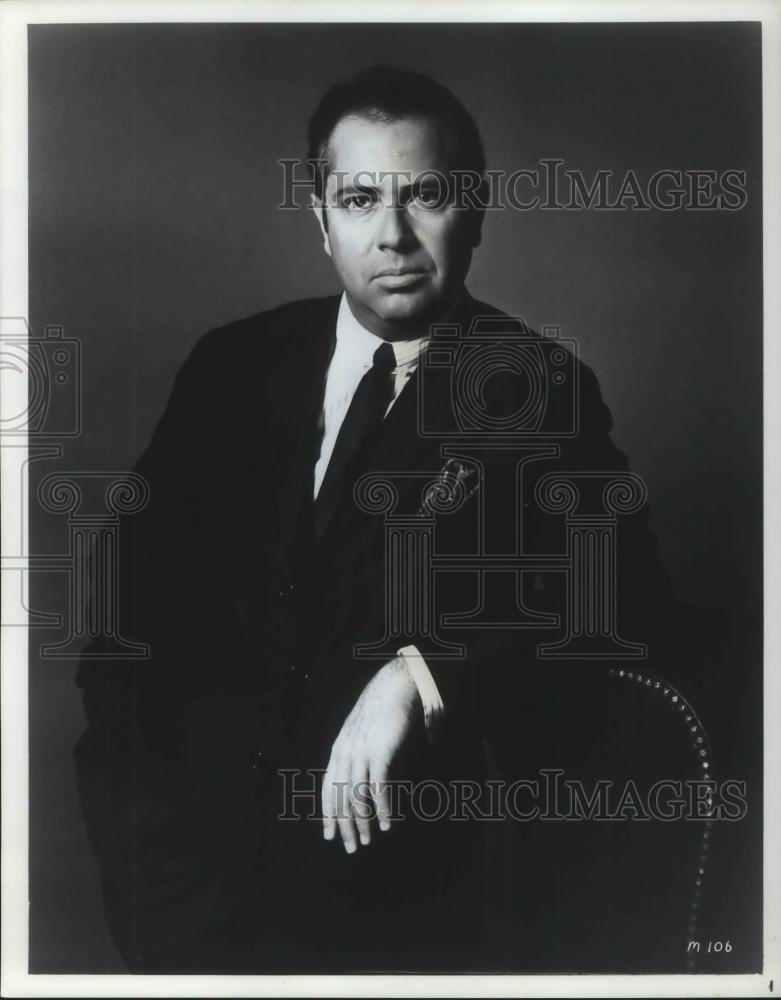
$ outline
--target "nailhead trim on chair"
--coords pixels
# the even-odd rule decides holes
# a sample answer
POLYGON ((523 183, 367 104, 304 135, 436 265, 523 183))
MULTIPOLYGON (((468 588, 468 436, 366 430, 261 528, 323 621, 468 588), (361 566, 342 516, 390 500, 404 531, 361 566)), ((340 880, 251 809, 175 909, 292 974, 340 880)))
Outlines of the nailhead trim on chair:
MULTIPOLYGON (((609 674, 623 680, 632 681, 662 698, 676 712, 687 727, 689 742, 696 753, 697 761, 705 779, 713 780, 711 747, 706 731, 692 706, 676 688, 652 674, 618 668, 609 668, 609 674)), ((713 827, 713 819, 707 819, 704 824, 700 842, 697 872, 687 921, 686 964, 688 971, 693 971, 696 964, 695 952, 689 952, 688 943, 696 937, 704 878, 713 827)), ((713 810, 712 797, 707 800, 709 808, 707 815, 711 815, 713 810)))

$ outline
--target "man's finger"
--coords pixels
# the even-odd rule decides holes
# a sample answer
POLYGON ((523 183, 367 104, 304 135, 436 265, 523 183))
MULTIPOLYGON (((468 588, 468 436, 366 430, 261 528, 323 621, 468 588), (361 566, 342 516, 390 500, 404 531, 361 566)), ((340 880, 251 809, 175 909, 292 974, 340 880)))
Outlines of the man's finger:
POLYGON ((351 798, 352 810, 361 843, 365 846, 369 844, 371 839, 370 822, 372 811, 372 798, 370 790, 368 762, 364 761, 353 769, 351 773, 351 798))
POLYGON ((351 854, 357 850, 357 836, 353 820, 350 787, 350 768, 348 760, 339 760, 337 764, 337 770, 336 777, 333 783, 334 795, 334 810, 339 831, 346 851, 351 854))
POLYGON ((336 833, 336 821, 334 805, 334 793, 333 782, 335 774, 335 767, 332 759, 324 775, 321 793, 321 803, 323 818, 323 835, 325 840, 333 840, 336 833))
POLYGON ((374 761, 370 767, 370 786, 377 814, 380 830, 385 831, 389 830, 391 825, 391 808, 390 791, 388 779, 388 764, 384 761, 374 761))

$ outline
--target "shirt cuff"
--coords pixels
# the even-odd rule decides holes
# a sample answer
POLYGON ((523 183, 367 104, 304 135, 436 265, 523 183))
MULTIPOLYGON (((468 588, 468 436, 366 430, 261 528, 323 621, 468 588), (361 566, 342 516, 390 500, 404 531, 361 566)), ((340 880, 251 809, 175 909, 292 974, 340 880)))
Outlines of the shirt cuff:
POLYGON ((426 734, 430 742, 433 738, 434 734, 445 713, 444 705, 439 690, 429 669, 422 655, 414 644, 398 649, 398 655, 403 655, 418 690, 423 708, 426 734))

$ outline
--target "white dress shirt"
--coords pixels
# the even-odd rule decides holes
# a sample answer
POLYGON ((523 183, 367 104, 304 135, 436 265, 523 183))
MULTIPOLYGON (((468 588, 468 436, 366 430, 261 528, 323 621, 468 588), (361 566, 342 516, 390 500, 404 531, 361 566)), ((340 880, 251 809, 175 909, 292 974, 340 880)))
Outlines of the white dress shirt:
MULTIPOLYGON (((383 341, 360 324, 351 311, 346 295, 343 293, 337 319, 335 348, 326 377, 323 411, 323 434, 320 452, 315 468, 314 483, 314 497, 318 495, 342 424, 359 383, 367 371, 372 368, 374 354, 383 341)), ((399 655, 403 655, 418 689, 423 707, 427 734, 431 737, 436 725, 444 714, 444 706, 438 689, 424 659, 415 646, 408 646, 398 650, 399 655)), ((418 365, 420 353, 428 341, 427 336, 411 340, 392 343, 396 362, 394 395, 386 411, 386 416, 418 365)))
MULTIPOLYGON (((324 431, 320 453, 315 469, 314 496, 317 497, 341 427, 357 387, 364 375, 373 365, 374 354, 383 341, 360 324, 351 311, 346 297, 343 293, 338 314, 336 330, 336 345, 327 374, 323 409, 324 431)), ((428 338, 422 337, 413 340, 391 343, 396 360, 394 396, 388 407, 387 414, 417 366, 419 355, 428 338)))

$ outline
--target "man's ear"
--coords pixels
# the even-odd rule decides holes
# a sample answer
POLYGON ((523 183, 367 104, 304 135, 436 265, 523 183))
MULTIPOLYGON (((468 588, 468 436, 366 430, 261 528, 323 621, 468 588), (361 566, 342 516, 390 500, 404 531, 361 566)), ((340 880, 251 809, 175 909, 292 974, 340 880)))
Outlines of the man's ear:
POLYGON ((330 257, 331 251, 328 229, 327 211, 322 199, 313 193, 310 196, 311 206, 315 213, 323 236, 325 253, 330 257))

